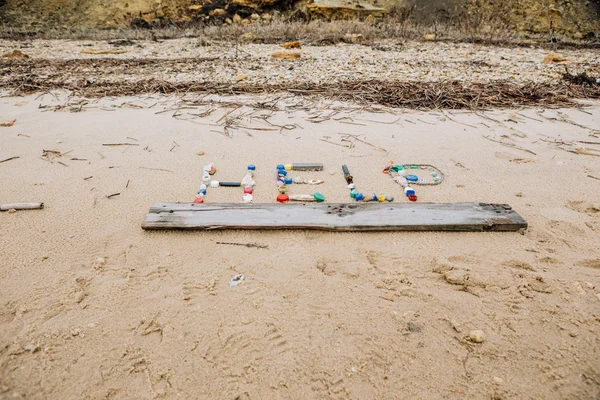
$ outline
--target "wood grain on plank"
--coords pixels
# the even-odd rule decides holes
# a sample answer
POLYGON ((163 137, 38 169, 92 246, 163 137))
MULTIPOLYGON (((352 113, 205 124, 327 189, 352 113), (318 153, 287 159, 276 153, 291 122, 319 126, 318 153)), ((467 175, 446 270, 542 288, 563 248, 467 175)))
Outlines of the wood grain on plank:
POLYGON ((184 203, 157 203, 152 206, 141 228, 149 230, 166 229, 207 230, 238 229, 307 229, 337 231, 516 231, 527 227, 527 222, 508 205, 481 203, 445 203, 441 204, 429 203, 402 204, 388 203, 340 203, 266 204, 241 204, 219 203, 212 204, 184 203))

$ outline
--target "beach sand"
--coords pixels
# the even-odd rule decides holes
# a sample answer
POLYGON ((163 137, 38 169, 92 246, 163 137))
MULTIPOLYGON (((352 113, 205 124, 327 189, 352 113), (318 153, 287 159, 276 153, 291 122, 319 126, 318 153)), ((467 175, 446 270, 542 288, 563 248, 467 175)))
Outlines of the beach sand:
MULTIPOLYGON (((491 110, 484 113, 369 109, 337 103, 281 98, 274 112, 251 107, 268 98, 212 98, 246 104, 230 105, 207 102, 185 109, 175 96, 104 99, 58 109, 67 99, 60 94, 0 99, 0 120, 17 119, 13 127, 0 127, 0 160, 21 157, 0 164, 0 203, 45 202, 44 210, 0 212, 0 398, 82 398, 357 399, 589 399, 600 394, 600 162, 599 153, 600 102, 581 110, 491 110), (441 186, 415 188, 422 202, 488 202, 509 204, 530 223, 522 233, 336 233, 305 231, 146 232, 139 227, 154 202, 192 201, 201 182, 202 166, 214 161, 218 180, 241 180, 248 164, 257 165, 254 202, 274 202, 277 194, 274 172, 278 163, 323 162, 326 170, 301 176, 326 180, 319 188, 329 202, 350 202, 340 165, 348 164, 360 191, 393 195, 397 202, 407 202, 399 188, 381 171, 388 161, 433 164, 447 175, 441 186), (484 331, 482 344, 466 340, 472 330, 484 331), (268 249, 220 244, 216 242, 256 243, 268 249), (246 276, 241 285, 229 287, 229 281, 238 273, 246 276), (362 141, 342 141, 340 133, 357 135, 362 141), (102 146, 108 143, 131 143, 137 146, 102 146)), ((206 202, 241 202, 241 188, 209 190, 206 202)), ((314 188, 291 185, 291 193, 305 193, 314 188)))

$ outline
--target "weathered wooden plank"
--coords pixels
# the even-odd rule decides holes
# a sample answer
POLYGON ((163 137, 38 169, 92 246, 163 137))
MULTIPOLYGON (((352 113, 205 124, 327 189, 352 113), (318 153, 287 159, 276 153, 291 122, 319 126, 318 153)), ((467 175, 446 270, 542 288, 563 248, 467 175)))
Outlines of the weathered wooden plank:
POLYGON ((151 208, 141 228, 149 230, 164 229, 218 230, 225 229, 308 229, 338 231, 514 231, 527 228, 527 222, 508 205, 480 203, 446 203, 442 204, 428 203, 403 204, 389 203, 351 203, 259 204, 240 204, 156 203, 151 208))

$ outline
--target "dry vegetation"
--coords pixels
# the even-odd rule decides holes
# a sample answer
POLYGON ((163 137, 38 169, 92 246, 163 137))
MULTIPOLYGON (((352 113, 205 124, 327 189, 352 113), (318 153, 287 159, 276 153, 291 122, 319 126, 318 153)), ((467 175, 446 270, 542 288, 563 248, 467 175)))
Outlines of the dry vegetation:
POLYGON ((375 22, 352 20, 327 21, 315 20, 308 22, 291 18, 276 17, 271 21, 245 25, 235 24, 218 24, 197 22, 159 27, 152 29, 113 29, 51 28, 39 30, 26 30, 0 25, 0 38, 9 39, 55 39, 100 40, 128 39, 135 40, 164 40, 185 37, 196 37, 207 41, 226 42, 246 42, 250 40, 257 43, 277 43, 283 41, 299 40, 306 44, 317 45, 329 45, 347 41, 347 35, 361 35, 361 44, 373 44, 383 40, 407 40, 422 39, 425 34, 434 34, 436 40, 472 42, 507 45, 532 44, 556 48, 567 46, 600 47, 593 39, 574 41, 570 38, 557 33, 551 34, 524 35, 510 29, 506 22, 490 17, 485 19, 481 16, 466 16, 454 21, 429 24, 418 23, 404 13, 392 11, 384 18, 375 22))

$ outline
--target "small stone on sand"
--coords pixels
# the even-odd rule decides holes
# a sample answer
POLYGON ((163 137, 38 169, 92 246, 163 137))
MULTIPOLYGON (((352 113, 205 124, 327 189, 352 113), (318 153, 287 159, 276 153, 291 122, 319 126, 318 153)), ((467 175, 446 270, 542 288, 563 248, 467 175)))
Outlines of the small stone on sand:
POLYGON ((468 340, 475 343, 482 343, 485 339, 485 335, 483 331, 481 330, 472 330, 467 337, 467 341, 468 340))

